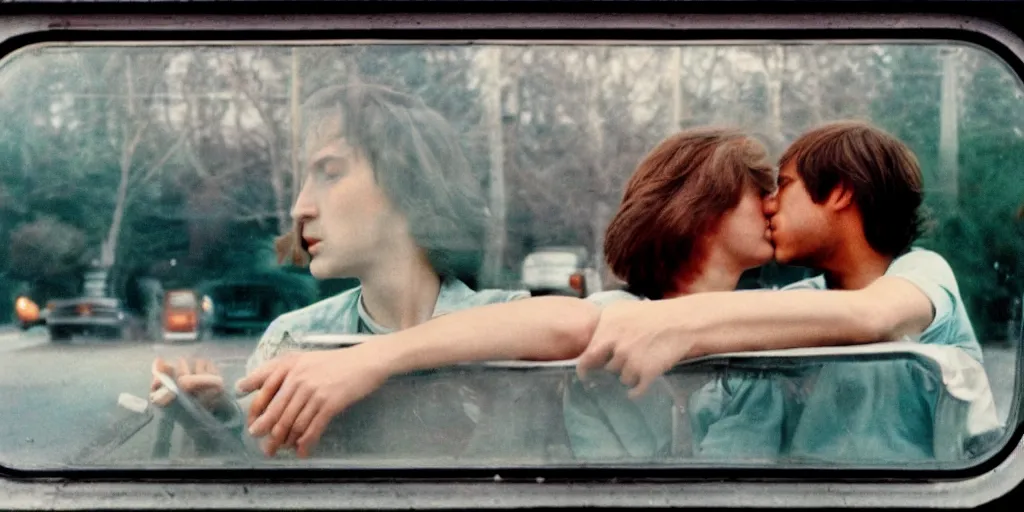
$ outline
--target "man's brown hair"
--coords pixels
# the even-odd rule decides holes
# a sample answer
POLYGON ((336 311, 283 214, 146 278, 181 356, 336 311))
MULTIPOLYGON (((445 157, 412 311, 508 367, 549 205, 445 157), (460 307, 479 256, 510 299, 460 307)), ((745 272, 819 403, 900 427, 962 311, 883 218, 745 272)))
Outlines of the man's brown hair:
POLYGON ((644 157, 627 184, 619 209, 607 228, 604 245, 606 260, 617 277, 624 280, 631 291, 652 299, 659 299, 672 289, 681 271, 692 270, 699 249, 697 241, 711 229, 722 215, 737 206, 745 187, 752 185, 765 193, 775 189, 775 173, 771 165, 765 161, 766 151, 761 143, 737 130, 722 128, 693 128, 674 134, 663 141, 644 157))
POLYGON ((821 204, 837 186, 849 188, 862 217, 866 240, 873 249, 884 255, 896 256, 906 251, 922 231, 923 219, 920 209, 923 199, 923 178, 917 158, 905 144, 887 132, 864 121, 848 120, 829 123, 814 129, 799 137, 784 153, 780 159, 780 167, 793 162, 813 201, 821 204))

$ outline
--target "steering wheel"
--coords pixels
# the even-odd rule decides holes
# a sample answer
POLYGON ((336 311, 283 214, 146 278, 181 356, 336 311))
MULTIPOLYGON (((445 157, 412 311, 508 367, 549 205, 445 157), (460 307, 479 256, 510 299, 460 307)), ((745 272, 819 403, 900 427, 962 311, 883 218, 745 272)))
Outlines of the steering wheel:
POLYGON ((188 436, 195 442, 197 454, 211 453, 222 454, 226 451, 237 452, 248 459, 248 451, 240 435, 244 424, 244 416, 238 403, 232 400, 227 400, 227 419, 220 419, 213 414, 194 397, 180 389, 174 379, 159 371, 155 375, 163 387, 175 397, 170 403, 163 407, 164 413, 152 456, 165 458, 169 456, 171 435, 175 424, 180 425, 188 436))

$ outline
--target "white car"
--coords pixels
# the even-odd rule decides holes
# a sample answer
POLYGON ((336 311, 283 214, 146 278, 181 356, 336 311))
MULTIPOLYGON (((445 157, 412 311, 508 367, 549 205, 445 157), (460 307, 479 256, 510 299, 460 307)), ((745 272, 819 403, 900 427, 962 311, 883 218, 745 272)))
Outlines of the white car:
POLYGON ((600 274, 590 265, 588 253, 585 247, 571 246, 552 246, 541 248, 527 255, 522 264, 522 279, 524 287, 534 295, 558 294, 585 297, 602 290, 600 274))

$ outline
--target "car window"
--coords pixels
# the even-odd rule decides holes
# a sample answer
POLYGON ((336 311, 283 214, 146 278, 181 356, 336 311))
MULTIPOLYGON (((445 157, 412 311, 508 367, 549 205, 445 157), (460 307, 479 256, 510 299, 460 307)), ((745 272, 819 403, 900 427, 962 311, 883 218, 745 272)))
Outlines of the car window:
POLYGON ((549 252, 541 252, 528 255, 524 261, 524 265, 531 266, 529 265, 542 266, 548 265, 553 266, 575 266, 577 263, 577 257, 573 254, 549 252))
MULTIPOLYGON (((1014 409, 1024 294, 1024 183, 1018 174, 1024 149, 1024 90, 1011 69, 993 52, 965 43, 552 44, 360 43, 332 45, 50 44, 26 47, 6 57, 0 67, 0 217, 5 245, 0 294, 12 322, 0 333, 0 389, 16 399, 0 400, 0 464, 17 469, 88 467, 414 467, 627 465, 631 467, 962 467, 977 464, 1002 447, 1020 421, 1014 409), (381 313, 382 297, 431 298, 424 319, 559 291, 604 305, 632 275, 616 270, 606 239, 637 166, 661 140, 685 128, 736 125, 764 145, 773 176, 786 174, 775 162, 798 136, 826 121, 868 119, 908 145, 922 169, 926 221, 914 246, 942 255, 957 281, 929 296, 950 305, 932 315, 964 315, 960 330, 926 331, 935 349, 840 353, 814 358, 725 356, 676 365, 640 400, 630 399, 617 376, 600 372, 585 383, 566 365, 448 367, 395 377, 330 424, 316 458, 266 457, 243 429, 249 396, 211 414, 219 426, 188 430, 188 408, 171 413, 150 403, 153 359, 208 358, 226 388, 264 362, 295 352, 308 334, 392 333, 402 322, 381 313), (163 315, 164 292, 192 288, 197 294, 170 294, 171 307, 194 307, 202 296, 201 315, 163 315), (583 247, 583 253, 550 251, 545 247, 583 247), (30 299, 40 312, 21 319, 30 299)), ((746 271, 735 287, 753 290, 826 281, 820 271, 766 260, 746 271)), ((748 213, 760 215, 765 197, 792 202, 794 185, 761 191, 748 213)), ((701 254, 735 254, 748 246, 704 244, 701 254)), ((669 256, 687 244, 666 229, 663 248, 669 256)), ((777 227, 756 222, 753 240, 777 227)), ((689 221, 667 209, 673 227, 689 221)))
POLYGON ((169 295, 168 304, 173 307, 184 308, 196 306, 196 297, 190 293, 178 293, 169 295))

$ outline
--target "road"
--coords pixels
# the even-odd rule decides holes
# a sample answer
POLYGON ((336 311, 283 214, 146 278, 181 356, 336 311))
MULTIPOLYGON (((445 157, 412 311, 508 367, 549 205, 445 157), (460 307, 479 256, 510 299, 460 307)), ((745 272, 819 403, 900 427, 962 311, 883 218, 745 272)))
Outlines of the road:
POLYGON ((125 391, 140 397, 148 397, 151 363, 156 356, 172 359, 182 357, 201 356, 217 360, 224 369, 226 381, 233 383, 243 372, 245 359, 256 344, 255 339, 231 339, 209 342, 174 345, 89 339, 75 339, 71 344, 57 345, 49 343, 43 330, 35 329, 29 332, 0 331, 0 459, 4 465, 26 466, 51 465, 56 455, 76 453, 104 427, 111 424, 119 412, 117 405, 118 396, 125 391))
MULTIPOLYGON (((156 356, 172 359, 200 356, 215 360, 223 368, 226 383, 232 383, 242 375, 245 359, 255 346, 255 339, 230 339, 171 345, 161 343, 121 342, 77 339, 66 345, 50 344, 41 328, 26 332, 0 327, 0 461, 4 466, 27 467, 50 466, 82 448, 104 427, 110 425, 121 411, 116 405, 119 394, 126 392, 142 397, 147 397, 150 378, 149 367, 156 356)), ((1014 352, 1006 347, 993 346, 985 351, 986 365, 999 411, 1005 421, 1009 409, 1016 370, 1014 352)))

